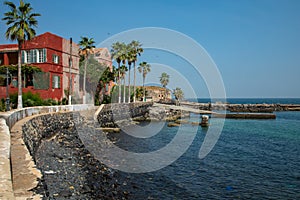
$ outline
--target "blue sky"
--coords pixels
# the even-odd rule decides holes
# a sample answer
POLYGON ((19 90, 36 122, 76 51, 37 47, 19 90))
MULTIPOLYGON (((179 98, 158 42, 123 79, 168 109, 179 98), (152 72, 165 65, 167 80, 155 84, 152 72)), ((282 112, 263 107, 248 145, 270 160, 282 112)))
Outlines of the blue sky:
MULTIPOLYGON (((43 14, 39 19, 37 35, 48 31, 66 38, 72 37, 74 41, 79 41, 81 36, 93 37, 97 44, 111 36, 130 29, 146 27, 159 27, 171 29, 182 33, 194 39, 207 51, 217 66, 224 81, 227 97, 300 97, 300 11, 300 0, 242 0, 194 1, 188 0, 184 1, 166 0, 140 1, 105 1, 91 0, 87 1, 55 0, 48 1, 33 0, 29 1, 37 12, 43 14)), ((162 63, 175 68, 180 73, 185 74, 186 78, 193 86, 197 96, 202 97, 208 97, 207 88, 201 78, 193 77, 193 72, 184 61, 177 61, 168 55, 157 57, 149 51, 141 58, 151 63, 162 63), (175 67, 180 64, 182 68, 175 67)), ((1 20, 0 25, 0 43, 10 43, 4 38, 5 25, 1 20)), ((170 80, 170 88, 181 87, 175 74, 170 80)), ((148 82, 156 82, 159 75, 147 78, 148 82)), ((1 0, 1 13, 6 10, 1 0)), ((190 96, 189 92, 185 96, 190 96)), ((153 73, 156 73, 154 68, 153 73)))

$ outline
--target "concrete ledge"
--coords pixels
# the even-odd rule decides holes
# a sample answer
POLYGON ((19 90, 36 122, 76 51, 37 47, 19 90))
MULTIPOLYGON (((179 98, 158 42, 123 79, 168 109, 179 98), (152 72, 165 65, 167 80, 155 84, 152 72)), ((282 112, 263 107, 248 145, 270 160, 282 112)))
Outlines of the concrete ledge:
POLYGON ((271 113, 227 113, 225 114, 212 114, 212 117, 218 118, 222 118, 239 119, 276 119, 276 115, 271 113))
POLYGON ((0 118, 0 199, 15 199, 14 196, 12 184, 11 174, 10 159, 10 132, 5 120, 0 118))
POLYGON ((30 107, 17 110, 13 110, 9 112, 4 112, 0 113, 0 199, 15 199, 12 181, 10 149, 11 149, 11 139, 10 130, 18 121, 30 116, 47 113, 52 113, 66 111, 75 111, 94 110, 95 106, 91 104, 80 104, 76 105, 51 106, 30 107))
POLYGON ((17 110, 13 110, 9 112, 1 113, 0 114, 0 118, 4 118, 9 128, 9 129, 18 121, 26 117, 39 114, 58 112, 65 111, 77 111, 90 110, 95 108, 95 106, 91 104, 80 104, 76 105, 72 105, 54 106, 45 106, 29 107, 17 110))

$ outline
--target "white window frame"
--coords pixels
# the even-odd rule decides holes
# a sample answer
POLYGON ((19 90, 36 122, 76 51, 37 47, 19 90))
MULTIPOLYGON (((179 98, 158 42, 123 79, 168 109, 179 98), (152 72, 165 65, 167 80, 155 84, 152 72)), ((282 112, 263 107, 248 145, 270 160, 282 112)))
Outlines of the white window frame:
POLYGON ((24 63, 26 64, 35 63, 45 63, 47 58, 46 56, 47 54, 46 49, 42 48, 44 49, 35 49, 27 50, 23 50, 24 59, 24 63), (35 58, 36 59, 32 59, 34 58, 34 53, 36 53, 35 58))
POLYGON ((53 61, 55 64, 59 64, 59 56, 55 54, 53 54, 53 61))
POLYGON ((53 83, 52 88, 55 89, 60 89, 61 88, 60 85, 61 79, 60 81, 61 77, 58 75, 53 75, 52 80, 52 85, 53 83))

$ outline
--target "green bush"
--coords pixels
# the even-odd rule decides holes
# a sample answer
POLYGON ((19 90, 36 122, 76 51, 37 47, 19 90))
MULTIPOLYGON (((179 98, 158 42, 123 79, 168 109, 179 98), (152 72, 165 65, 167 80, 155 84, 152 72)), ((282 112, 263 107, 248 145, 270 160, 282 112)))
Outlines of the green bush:
POLYGON ((30 92, 25 93, 22 95, 23 105, 24 107, 39 106, 44 105, 44 101, 40 96, 38 93, 34 94, 29 91, 30 92))
POLYGON ((46 106, 58 105, 58 102, 52 99, 47 99, 43 101, 43 105, 46 106))
POLYGON ((6 110, 6 106, 5 99, 2 98, 0 101, 0 112, 5 112, 6 110))
POLYGON ((111 103, 111 96, 107 95, 104 95, 103 98, 102 104, 107 104, 111 103))
POLYGON ((68 99, 64 97, 62 100, 61 104, 64 105, 68 105, 68 99))
MULTIPOLYGON (((24 93, 22 95, 23 107, 41 106, 48 106, 55 105, 59 105, 58 102, 52 99, 49 99, 43 100, 38 93, 34 94, 33 93, 29 91, 30 92, 24 93)), ((13 109, 17 108, 17 104, 18 94, 16 93, 12 94, 11 93, 10 98, 11 104, 13 109)))
POLYGON ((17 104, 18 94, 17 93, 13 93, 15 94, 10 94, 10 100, 11 106, 14 110, 15 109, 17 108, 17 104))

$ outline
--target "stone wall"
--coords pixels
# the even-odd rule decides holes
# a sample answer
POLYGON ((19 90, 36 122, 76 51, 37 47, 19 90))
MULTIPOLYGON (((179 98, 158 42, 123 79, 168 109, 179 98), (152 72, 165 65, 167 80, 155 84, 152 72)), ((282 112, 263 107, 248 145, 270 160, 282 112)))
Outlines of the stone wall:
POLYGON ((7 126, 8 124, 9 129, 18 121, 26 117, 35 115, 40 114, 49 113, 53 113, 67 111, 74 111, 91 110, 95 110, 95 106, 91 104, 80 104, 76 105, 72 105, 54 106, 46 106, 30 107, 17 110, 13 110, 9 112, 6 112, 0 113, 0 118, 4 118, 6 121, 7 126))
POLYGON ((11 176, 10 157, 10 134, 8 126, 6 124, 5 120, 0 118, 0 199, 14 199, 11 176))
POLYGON ((22 133, 23 139, 29 151, 34 158, 35 154, 35 153, 40 144, 43 139, 48 139, 52 137, 58 132, 64 129, 67 129, 71 127, 75 126, 75 120, 77 121, 82 120, 82 119, 79 114, 80 113, 72 112, 67 112, 63 113, 54 113, 42 115, 35 117, 24 124, 22 128, 22 133))
POLYGON ((107 104, 101 107, 100 108, 97 112, 97 120, 99 123, 101 127, 115 127, 117 126, 115 122, 128 119, 129 120, 136 117, 144 116, 149 113, 149 108, 154 104, 150 102, 137 102, 139 103, 135 103, 115 104, 107 104))
POLYGON ((84 104, 86 105, 64 105, 64 106, 30 107, 17 110, 13 110, 9 112, 0 113, 0 199, 15 199, 13 190, 12 186, 12 182, 10 156, 11 142, 10 129, 20 120, 26 117, 40 114, 45 113, 52 113, 66 111, 96 110, 94 105, 84 104))

